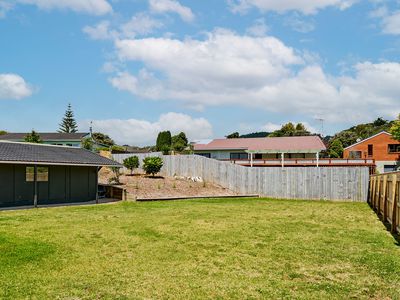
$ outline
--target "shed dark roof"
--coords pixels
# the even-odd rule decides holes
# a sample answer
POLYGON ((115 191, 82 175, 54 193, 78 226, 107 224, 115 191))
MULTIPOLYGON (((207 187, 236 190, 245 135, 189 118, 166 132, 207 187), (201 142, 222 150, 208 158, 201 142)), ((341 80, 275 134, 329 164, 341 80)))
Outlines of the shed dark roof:
MULTIPOLYGON (((84 132, 76 133, 65 133, 51 132, 53 133, 38 132, 39 135, 42 140, 47 141, 79 141, 89 134, 89 133, 84 132)), ((23 141, 26 136, 29 133, 6 133, 8 134, 0 135, 0 140, 19 141, 23 141)))
POLYGON ((0 163, 36 164, 43 165, 60 165, 83 166, 109 166, 122 167, 120 164, 110 159, 106 158, 87 150, 81 148, 36 144, 12 142, 0 141, 0 163))

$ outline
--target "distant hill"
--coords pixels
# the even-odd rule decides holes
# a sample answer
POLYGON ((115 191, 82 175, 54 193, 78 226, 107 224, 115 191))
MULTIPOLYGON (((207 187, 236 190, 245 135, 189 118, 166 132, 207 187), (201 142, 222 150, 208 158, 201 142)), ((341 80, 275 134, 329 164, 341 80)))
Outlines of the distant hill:
POLYGON ((240 135, 240 138, 259 138, 266 137, 271 133, 267 132, 253 132, 255 133, 243 134, 245 135, 240 135))

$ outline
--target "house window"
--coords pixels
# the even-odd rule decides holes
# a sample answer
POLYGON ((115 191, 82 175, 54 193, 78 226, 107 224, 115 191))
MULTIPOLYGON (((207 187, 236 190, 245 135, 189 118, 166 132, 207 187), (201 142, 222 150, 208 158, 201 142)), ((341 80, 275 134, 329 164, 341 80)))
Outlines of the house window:
POLYGON ((400 153, 400 144, 389 144, 388 147, 388 153, 400 153))
POLYGON ((34 180, 34 167, 26 167, 26 182, 33 182, 34 180))
POLYGON ((37 181, 40 182, 48 182, 48 167, 38 167, 37 170, 37 181))
POLYGON ((373 156, 373 146, 374 145, 370 144, 368 146, 368 155, 369 157, 373 156))
POLYGON ((230 153, 230 159, 233 160, 248 159, 248 154, 246 153, 230 153))
POLYGON ((207 158, 211 158, 211 153, 197 153, 197 155, 202 156, 207 158))
POLYGON ((352 159, 360 159, 362 155, 361 151, 350 151, 349 154, 349 158, 352 159))

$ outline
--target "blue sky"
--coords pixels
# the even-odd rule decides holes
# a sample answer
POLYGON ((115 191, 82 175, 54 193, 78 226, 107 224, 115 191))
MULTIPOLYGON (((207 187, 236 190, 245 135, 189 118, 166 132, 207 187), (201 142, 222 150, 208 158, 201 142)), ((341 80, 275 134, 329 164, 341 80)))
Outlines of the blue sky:
POLYGON ((95 130, 108 133, 119 143, 137 145, 153 144, 158 131, 168 129, 174 132, 185 131, 191 139, 221 137, 233 131, 244 133, 265 130, 270 131, 289 121, 306 123, 312 131, 321 131, 320 118, 324 120, 324 134, 330 134, 358 123, 371 121, 380 116, 391 119, 400 113, 400 1, 370 0, 279 0, 86 0, 0 0, 0 129, 16 132, 34 130, 43 131, 55 131, 68 103, 72 105, 81 130, 87 130, 91 120, 95 130))

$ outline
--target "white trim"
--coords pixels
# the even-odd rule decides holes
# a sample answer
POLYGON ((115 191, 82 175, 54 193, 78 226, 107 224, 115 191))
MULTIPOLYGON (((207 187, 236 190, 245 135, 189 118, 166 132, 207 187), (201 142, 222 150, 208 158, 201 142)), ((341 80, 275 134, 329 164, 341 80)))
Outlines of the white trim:
POLYGON ((355 146, 364 142, 373 138, 382 134, 386 134, 390 136, 391 136, 393 135, 385 131, 382 131, 370 137, 360 141, 345 148, 343 149, 345 150, 355 146))
POLYGON ((5 140, 0 140, 0 143, 20 144, 25 145, 37 146, 52 147, 57 147, 67 149, 80 149, 88 151, 87 149, 82 148, 78 147, 74 147, 63 145, 56 145, 40 143, 35 143, 21 142, 5 140))

